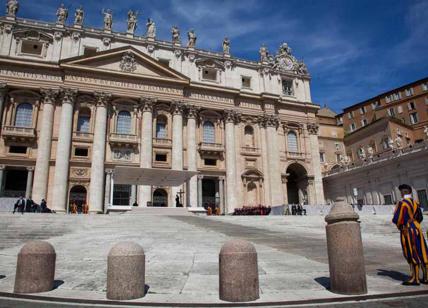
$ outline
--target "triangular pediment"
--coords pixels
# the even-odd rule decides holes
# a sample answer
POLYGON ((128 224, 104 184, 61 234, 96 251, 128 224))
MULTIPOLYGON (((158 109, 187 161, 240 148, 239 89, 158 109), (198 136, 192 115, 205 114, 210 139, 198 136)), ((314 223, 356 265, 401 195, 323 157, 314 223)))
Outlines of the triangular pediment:
POLYGON ((90 56, 81 56, 63 60, 60 65, 65 68, 80 70, 91 71, 99 73, 117 74, 131 76, 135 78, 155 79, 185 83, 189 83, 190 79, 182 74, 140 51, 130 46, 128 46, 100 52, 90 56))

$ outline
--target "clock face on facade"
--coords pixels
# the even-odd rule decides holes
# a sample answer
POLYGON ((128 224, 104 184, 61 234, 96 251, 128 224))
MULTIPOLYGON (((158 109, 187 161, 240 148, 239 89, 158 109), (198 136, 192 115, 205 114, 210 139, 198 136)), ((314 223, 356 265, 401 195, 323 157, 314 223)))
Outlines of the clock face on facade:
POLYGON ((287 70, 291 70, 293 67, 293 60, 288 57, 282 57, 284 58, 280 58, 278 62, 279 62, 279 67, 282 69, 287 70))

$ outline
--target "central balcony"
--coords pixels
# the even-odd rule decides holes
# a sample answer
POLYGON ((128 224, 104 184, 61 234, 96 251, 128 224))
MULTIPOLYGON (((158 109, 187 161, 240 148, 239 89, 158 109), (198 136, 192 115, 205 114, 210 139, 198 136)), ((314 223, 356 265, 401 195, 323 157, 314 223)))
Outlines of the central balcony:
POLYGON ((89 142, 93 140, 93 134, 89 132, 78 131, 74 131, 73 134, 73 141, 84 141, 89 142))
POLYGON ((216 143, 212 143, 200 142, 199 145, 199 151, 201 154, 216 155, 221 155, 223 154, 225 149, 224 148, 223 144, 216 143))
POLYGON ((34 142, 36 138, 36 132, 34 128, 24 127, 9 126, 5 126, 4 125, 2 134, 5 139, 5 140, 9 141, 18 142, 34 142))
POLYGON ((287 152, 289 151, 285 152, 286 154, 286 158, 289 159, 295 159, 304 160, 305 158, 305 153, 301 152, 287 152))
POLYGON ((241 153, 245 155, 255 156, 259 156, 260 154, 260 149, 256 147, 246 146, 245 146, 241 148, 241 153))
POLYGON ((137 147, 138 145, 138 139, 137 135, 129 134, 114 133, 110 133, 109 140, 110 145, 114 147, 137 147))
POLYGON ((171 139, 163 138, 153 138, 153 145, 154 147, 165 148, 171 148, 172 146, 172 141, 171 139))

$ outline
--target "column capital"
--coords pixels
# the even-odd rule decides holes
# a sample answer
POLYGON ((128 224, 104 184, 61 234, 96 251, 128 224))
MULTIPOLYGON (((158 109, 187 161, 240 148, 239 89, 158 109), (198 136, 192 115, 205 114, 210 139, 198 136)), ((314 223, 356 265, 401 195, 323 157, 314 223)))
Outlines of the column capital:
POLYGON ((35 166, 30 166, 26 168, 28 170, 26 171, 33 172, 35 168, 33 167, 35 166))
POLYGON ((317 135, 318 133, 319 126, 315 123, 309 123, 306 125, 307 131, 308 129, 309 134, 313 135, 317 135))
POLYGON ((224 176, 219 176, 219 180, 221 181, 225 181, 226 177, 224 176))
POLYGON ((259 120, 260 125, 264 127, 273 127, 278 128, 279 124, 279 118, 277 115, 273 114, 265 114, 261 116, 259 120))
POLYGON ((199 175, 197 176, 198 180, 201 180, 205 177, 203 175, 199 175))
POLYGON ((195 105, 191 105, 187 107, 187 118, 190 119, 196 119, 197 115, 198 117, 199 111, 199 107, 193 106, 195 105))
POLYGON ((112 97, 112 95, 111 93, 101 92, 95 92, 94 94, 96 101, 96 105, 98 106, 102 106, 106 107, 110 101, 112 97))
POLYGON ((7 91, 8 90, 7 85, 7 83, 5 82, 0 82, 0 95, 4 95, 7 91))
POLYGON ((51 104, 55 103, 56 99, 57 98, 59 94, 59 90, 57 89, 47 89, 41 88, 40 91, 43 97, 43 103, 47 104, 51 104))
POLYGON ((105 169, 105 173, 108 174, 113 174, 114 170, 113 172, 113 169, 105 169))
POLYGON ((225 123, 237 123, 240 119, 240 114, 234 110, 225 110, 224 113, 224 119, 225 123))
POLYGON ((67 103, 74 104, 78 91, 77 89, 65 88, 61 88, 62 103, 67 103))
POLYGON ((184 109, 185 111, 185 106, 183 102, 179 101, 173 101, 171 104, 171 113, 174 115, 183 115, 184 109))
POLYGON ((0 170, 3 170, 7 167, 5 165, 0 165, 0 170))
POLYGON ((147 97, 142 97, 140 98, 141 108, 142 112, 153 112, 153 108, 156 103, 157 100, 155 98, 147 97))

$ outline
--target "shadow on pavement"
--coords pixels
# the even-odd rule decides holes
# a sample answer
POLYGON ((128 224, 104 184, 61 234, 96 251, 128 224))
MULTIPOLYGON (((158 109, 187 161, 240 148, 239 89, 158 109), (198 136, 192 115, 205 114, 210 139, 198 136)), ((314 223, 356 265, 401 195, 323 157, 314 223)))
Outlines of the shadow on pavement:
POLYGON ((314 279, 318 284, 322 285, 325 289, 329 290, 330 288, 330 278, 328 277, 318 277, 314 279))
POLYGON ((378 271, 377 275, 382 276, 386 276, 398 281, 404 281, 410 278, 408 275, 397 271, 391 270, 378 269, 378 271))
POLYGON ((0 279, 2 279, 6 277, 5 275, 0 275, 0 279))
POLYGON ((53 289, 56 289, 63 284, 64 284, 64 281, 62 280, 54 280, 54 284, 53 289))

